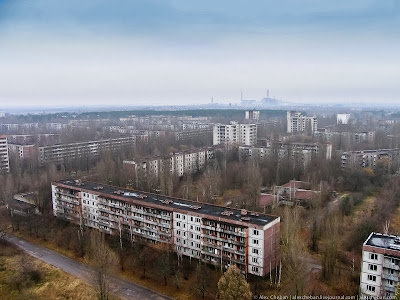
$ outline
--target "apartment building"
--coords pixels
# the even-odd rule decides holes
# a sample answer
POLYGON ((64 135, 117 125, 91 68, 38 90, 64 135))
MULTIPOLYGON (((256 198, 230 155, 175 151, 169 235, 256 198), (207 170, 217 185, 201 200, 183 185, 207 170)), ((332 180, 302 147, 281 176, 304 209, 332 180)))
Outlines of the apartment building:
POLYGON ((152 244, 169 243, 173 245, 176 252, 180 255, 196 259, 225 268, 231 265, 236 265, 243 273, 263 276, 276 266, 279 260, 280 219, 279 217, 192 201, 104 185, 92 182, 76 180, 63 180, 52 183, 53 212, 56 217, 63 218, 75 223, 98 229, 108 234, 121 234, 128 240, 147 242, 152 244))
POLYGON ((304 165, 306 165, 310 162, 313 155, 317 155, 322 152, 324 156, 327 160, 331 160, 332 154, 332 144, 309 143, 291 142, 267 141, 264 146, 259 147, 257 146, 243 146, 239 147, 239 157, 244 160, 261 159, 269 155, 276 154, 281 158, 289 157, 292 159, 297 159, 304 162, 304 165))
POLYGON ((335 141, 343 147, 348 146, 352 144, 358 144, 366 142, 371 143, 375 143, 376 131, 341 131, 325 128, 320 130, 316 131, 314 135, 322 141, 329 142, 333 142, 335 141))
POLYGON ((234 121, 231 121, 230 124, 215 124, 213 130, 213 145, 223 145, 227 146, 238 145, 246 145, 251 146, 256 145, 257 141, 257 124, 240 124, 234 121))
POLYGON ((367 150, 355 151, 343 152, 341 158, 341 162, 342 168, 365 168, 369 167, 375 170, 378 162, 384 160, 391 166, 398 166, 400 161, 400 148, 394 149, 385 149, 367 150))
POLYGON ((337 125, 341 125, 339 124, 345 125, 349 124, 350 118, 350 114, 346 114, 342 113, 343 114, 337 114, 337 125))
POLYGON ((208 162, 214 159, 215 152, 220 149, 213 147, 209 147, 210 148, 192 149, 194 150, 172 153, 168 156, 160 157, 161 156, 153 157, 147 157, 136 161, 128 160, 123 160, 124 167, 129 168, 135 173, 137 178, 141 177, 145 177, 151 174, 157 177, 168 168, 168 173, 181 177, 186 174, 192 174, 204 168, 208 162))
POLYGON ((29 145, 12 144, 8 144, 9 154, 14 154, 13 158, 14 157, 16 157, 20 159, 20 160, 30 158, 36 158, 37 160, 38 154, 38 149, 36 145, 29 144, 29 145))
POLYGON ((131 136, 129 137, 117 138, 100 140, 94 141, 64 144, 49 146, 39 147, 39 161, 42 165, 47 162, 61 163, 66 160, 73 159, 80 157, 86 157, 93 158, 99 155, 103 151, 113 151, 121 149, 124 147, 135 147, 136 143, 136 136, 131 136))
POLYGON ((385 299, 391 299, 396 293, 399 282, 400 270, 400 236, 387 235, 373 232, 370 235, 364 243, 362 251, 362 260, 360 280, 360 296, 378 299, 380 297, 389 297, 385 299))
POLYGON ((211 128, 204 128, 206 129, 190 130, 178 131, 174 133, 175 135, 175 139, 183 143, 190 142, 198 141, 199 140, 203 140, 206 144, 211 145, 213 138, 213 129, 211 128))
POLYGON ((305 133, 311 135, 313 135, 318 128, 318 121, 316 116, 311 117, 305 116, 301 114, 301 112, 292 111, 288 111, 287 114, 287 133, 305 133))
POLYGON ((8 172, 10 171, 9 160, 9 154, 8 149, 7 136, 5 135, 0 135, 0 172, 8 172))
POLYGON ((245 119, 248 120, 257 120, 258 122, 260 115, 260 111, 256 110, 248 110, 246 111, 245 112, 245 119))
POLYGON ((58 134, 47 133, 45 134, 19 134, 7 135, 8 143, 10 144, 14 144, 25 145, 34 144, 40 146, 45 146, 52 145, 60 143, 60 135, 58 134))
POLYGON ((17 131, 21 131, 31 129, 35 129, 39 127, 39 123, 9 123, 5 124, 1 124, 1 129, 4 131, 12 131, 16 132, 17 131))

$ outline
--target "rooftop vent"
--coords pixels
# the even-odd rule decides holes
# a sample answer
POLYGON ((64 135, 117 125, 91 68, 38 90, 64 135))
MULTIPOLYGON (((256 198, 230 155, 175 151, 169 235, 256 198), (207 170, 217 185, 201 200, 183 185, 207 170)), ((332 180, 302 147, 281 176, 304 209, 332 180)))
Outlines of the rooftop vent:
POLYGON ((173 202, 173 200, 165 199, 167 200, 161 200, 161 203, 166 204, 172 204, 173 202))
POLYGON ((257 216, 258 218, 259 214, 260 213, 255 212, 251 212, 251 216, 257 216))
POLYGON ((192 209, 197 210, 201 208, 202 207, 197 205, 193 205, 189 207, 192 209))
POLYGON ((233 212, 232 211, 224 211, 220 214, 225 216, 229 216, 233 215, 233 212))
POLYGON ((394 239, 394 244, 400 245, 400 236, 396 236, 394 239))
POLYGON ((119 195, 124 194, 124 191, 118 190, 116 191, 115 191, 112 193, 119 195))
POLYGON ((246 214, 247 216, 247 210, 243 209, 241 209, 241 215, 245 216, 246 214))
POLYGON ((75 180, 75 184, 78 186, 83 186, 84 184, 80 179, 79 180, 75 180))
POLYGON ((103 190, 103 187, 101 186, 97 186, 92 189, 96 190, 103 190))
POLYGON ((250 221, 250 218, 248 217, 242 217, 241 220, 244 221, 250 221))

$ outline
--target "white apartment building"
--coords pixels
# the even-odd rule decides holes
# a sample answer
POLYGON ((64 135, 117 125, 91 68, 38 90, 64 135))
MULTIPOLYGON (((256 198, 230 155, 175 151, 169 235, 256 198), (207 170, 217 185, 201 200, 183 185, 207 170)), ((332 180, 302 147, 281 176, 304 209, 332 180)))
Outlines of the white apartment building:
POLYGON ((219 266, 225 269, 232 265, 236 265, 243 273, 264 276, 279 263, 280 218, 274 216, 186 200, 99 184, 92 182, 76 180, 63 180, 52 183, 53 212, 55 216, 85 226, 98 229, 108 234, 120 234, 128 240, 153 244, 166 243, 172 243, 176 252, 181 255, 219 266))
POLYGON ((219 145, 221 144, 226 146, 230 146, 235 144, 238 145, 247 145, 249 146, 256 145, 257 141, 257 124, 240 124, 234 121, 231 121, 230 124, 215 124, 213 128, 213 145, 219 145))
POLYGON ((249 110, 245 111, 245 119, 248 120, 259 120, 260 115, 260 111, 254 110, 249 110))
POLYGON ((349 124, 350 118, 350 114, 337 114, 337 125, 341 124, 345 125, 349 124))
POLYGON ((400 268, 400 237, 396 236, 380 234, 381 233, 371 233, 367 240, 363 243, 362 262, 360 280, 360 292, 361 296, 374 298, 393 297, 397 290, 399 284, 400 268))
POLYGON ((318 122, 317 117, 313 116, 314 117, 308 117, 301 114, 301 112, 292 111, 288 111, 287 114, 287 133, 299 133, 299 132, 308 134, 313 135, 316 130, 317 132, 318 126, 318 122))
POLYGON ((0 135, 0 172, 8 172, 10 171, 9 158, 8 145, 7 140, 7 136, 5 135, 0 135))

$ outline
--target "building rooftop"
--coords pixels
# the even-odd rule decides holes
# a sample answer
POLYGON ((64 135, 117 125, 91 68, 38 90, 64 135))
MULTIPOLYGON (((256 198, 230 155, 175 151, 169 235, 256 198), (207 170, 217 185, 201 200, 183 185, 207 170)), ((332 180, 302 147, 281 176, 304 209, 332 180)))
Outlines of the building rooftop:
POLYGON ((97 193, 105 194, 113 197, 117 196, 125 198, 128 203, 133 199, 138 200, 152 204, 161 205, 170 208, 174 208, 182 210, 186 210, 195 213, 210 215, 216 217, 244 223, 253 224, 260 226, 264 226, 277 219, 277 216, 247 211, 246 214, 242 214, 242 210, 214 205, 205 203, 182 199, 140 191, 113 186, 105 185, 94 182, 86 181, 78 181, 71 179, 58 181, 55 183, 57 183, 69 186, 76 189, 88 190, 97 193))
POLYGON ((400 237, 392 235, 388 235, 372 232, 364 244, 365 245, 381 248, 386 249, 396 250, 400 251, 400 237))

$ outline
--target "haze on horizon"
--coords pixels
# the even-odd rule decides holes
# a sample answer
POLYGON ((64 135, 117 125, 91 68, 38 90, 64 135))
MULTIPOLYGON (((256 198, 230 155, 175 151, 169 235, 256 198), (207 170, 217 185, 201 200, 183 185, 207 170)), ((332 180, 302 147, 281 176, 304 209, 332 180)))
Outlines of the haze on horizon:
POLYGON ((0 107, 12 105, 133 105, 192 104, 209 103, 212 96, 216 102, 239 102, 241 89, 246 99, 261 99, 269 88, 273 96, 286 101, 329 103, 372 102, 398 103, 400 70, 400 2, 395 0, 345 0, 327 1, 305 0, 279 1, 261 0, 249 1, 127 0, 108 1, 104 0, 59 0, 0 0, 0 107))

